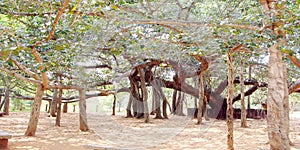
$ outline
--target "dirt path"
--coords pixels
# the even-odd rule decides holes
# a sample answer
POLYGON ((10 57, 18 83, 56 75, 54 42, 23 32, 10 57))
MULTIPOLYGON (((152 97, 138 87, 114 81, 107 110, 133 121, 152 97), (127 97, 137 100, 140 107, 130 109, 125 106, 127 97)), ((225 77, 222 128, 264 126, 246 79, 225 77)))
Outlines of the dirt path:
MULTIPOLYGON (((125 118, 121 115, 115 116, 100 114, 89 114, 88 118, 91 132, 80 132, 78 129, 78 114, 74 113, 63 114, 62 118, 61 127, 55 127, 55 118, 49 118, 47 113, 42 113, 41 115, 36 137, 27 137, 23 135, 26 129, 29 117, 29 113, 11 113, 10 116, 0 117, 0 122, 1 130, 6 130, 14 136, 9 141, 9 148, 13 150, 17 149, 44 150, 60 149, 64 150, 99 149, 204 149, 226 149, 226 125, 225 121, 211 119, 208 121, 204 121, 204 125, 200 126, 195 125, 196 120, 192 120, 188 117, 170 116, 170 119, 159 120, 151 119, 151 122, 147 124, 140 120, 129 118, 125 118)), ((235 120, 235 129, 234 131, 235 149, 242 149, 249 148, 257 150, 262 149, 269 149, 267 142, 266 120, 252 120, 248 119, 249 128, 240 128, 240 120, 235 120)), ((291 149, 293 150, 300 149, 300 112, 291 113, 291 132, 290 136, 295 145, 291 149)))

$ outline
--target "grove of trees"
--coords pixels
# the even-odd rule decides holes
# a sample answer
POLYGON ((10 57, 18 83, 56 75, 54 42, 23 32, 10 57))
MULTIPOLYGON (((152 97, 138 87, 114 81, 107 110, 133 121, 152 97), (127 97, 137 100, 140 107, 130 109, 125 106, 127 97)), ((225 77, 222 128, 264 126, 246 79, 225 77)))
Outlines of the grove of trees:
POLYGON ((297 58, 299 54, 300 0, 288 0, 284 1, 262 0, 257 1, 245 0, 232 1, 228 0, 209 1, 203 0, 137 0, 59 0, 47 1, 37 0, 33 1, 21 0, 17 1, 3 0, 0 4, 0 75, 2 79, 0 83, 0 109, 9 116, 9 104, 10 98, 33 100, 30 119, 25 135, 34 136, 37 128, 42 100, 48 101, 51 106, 50 115, 57 117, 56 125, 60 126, 61 103, 79 102, 79 127, 81 131, 88 131, 89 127, 87 122, 86 103, 87 98, 99 96, 115 95, 120 92, 128 92, 130 96, 127 106, 127 112, 126 117, 144 118, 144 122, 149 122, 149 115, 154 113, 157 119, 168 118, 168 107, 173 114, 183 115, 183 105, 182 96, 191 95, 199 100, 195 104, 198 109, 197 125, 202 123, 202 115, 206 118, 208 106, 214 113, 215 118, 226 119, 227 125, 228 149, 234 149, 233 124, 233 103, 241 101, 241 127, 247 127, 246 118, 246 108, 249 108, 249 99, 246 107, 246 97, 261 89, 267 89, 266 100, 269 144, 271 149, 289 149, 293 143, 289 138, 289 94, 297 92, 300 87, 299 72, 300 64, 297 58), (168 88, 173 90, 172 105, 167 100, 162 88, 168 88), (149 99, 149 92, 147 87, 151 87, 152 99, 149 99), (85 92, 93 90, 94 94, 89 94, 85 92), (152 101, 152 108, 147 107, 152 101))

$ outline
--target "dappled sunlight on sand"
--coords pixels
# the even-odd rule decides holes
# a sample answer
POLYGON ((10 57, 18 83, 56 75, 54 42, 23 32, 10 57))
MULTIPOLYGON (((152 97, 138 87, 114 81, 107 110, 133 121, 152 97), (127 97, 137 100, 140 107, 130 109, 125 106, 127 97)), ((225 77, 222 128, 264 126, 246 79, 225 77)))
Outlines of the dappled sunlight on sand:
MULTIPOLYGON (((194 149, 201 150, 214 149, 219 150, 226 149, 226 135, 227 131, 226 126, 226 122, 222 120, 211 119, 208 121, 203 120, 202 126, 196 125, 197 120, 184 116, 177 116, 169 115, 169 119, 153 119, 151 115, 150 123, 144 123, 143 119, 126 118, 122 115, 115 116, 99 114, 88 114, 88 120, 91 130, 88 132, 81 132, 78 128, 78 113, 68 113, 62 115, 61 127, 55 127, 55 117, 50 117, 45 113, 41 113, 38 128, 35 137, 28 137, 24 136, 30 113, 12 113, 8 116, 0 117, 1 130, 6 130, 13 136, 9 141, 9 149, 32 150, 57 150, 61 149, 66 150, 99 149, 121 149, 125 148, 132 149, 194 149)), ((234 120, 234 141, 235 149, 256 149, 258 150, 269 149, 267 131, 267 124, 266 120, 258 120, 248 119, 248 128, 240 128, 240 120, 234 120)), ((300 112, 291 113, 291 131, 290 137, 296 146, 291 147, 292 150, 300 149, 300 112)))

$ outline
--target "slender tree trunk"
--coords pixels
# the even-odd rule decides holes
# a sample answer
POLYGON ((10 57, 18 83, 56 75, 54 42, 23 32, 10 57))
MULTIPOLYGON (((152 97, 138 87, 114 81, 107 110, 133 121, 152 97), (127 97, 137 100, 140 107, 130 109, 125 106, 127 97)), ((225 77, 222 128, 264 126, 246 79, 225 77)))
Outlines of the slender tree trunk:
POLYGON ((0 112, 5 102, 4 98, 2 102, 1 100, 2 98, 1 97, 0 95, 0 112))
POLYGON ((204 97, 204 101, 203 108, 203 115, 205 120, 208 121, 209 119, 208 118, 207 111, 208 99, 205 95, 204 97))
POLYGON ((247 120, 246 115, 247 115, 245 104, 245 98, 244 94, 245 96, 244 89, 244 70, 243 55, 241 58, 240 79, 240 85, 241 101, 241 127, 245 128, 246 126, 247 128, 247 120))
POLYGON ((10 84, 6 85, 5 89, 4 104, 4 111, 3 111, 5 115, 9 115, 9 110, 10 96, 10 90, 9 85, 10 84))
POLYGON ((87 121, 86 106, 85 90, 83 89, 84 90, 79 90, 79 119, 80 127, 79 127, 81 131, 89 131, 89 129, 87 121))
POLYGON ((62 98, 62 89, 59 89, 58 98, 58 106, 57 111, 56 122, 55 126, 60 126, 61 116, 61 112, 62 98))
MULTIPOLYGON (((196 77, 192 80, 194 80, 194 87, 197 87, 198 83, 198 81, 196 77)), ((194 97, 194 108, 197 108, 197 97, 194 97)))
POLYGON ((281 51, 277 49, 277 43, 269 48, 270 57, 269 60, 268 89, 267 112, 268 128, 268 132, 270 147, 273 150, 286 150, 290 149, 289 144, 289 136, 288 138, 289 131, 288 108, 288 89, 286 80, 287 78, 286 73, 286 68, 285 64, 282 59, 282 55, 281 51))
POLYGON ((177 90, 174 89, 173 91, 172 104, 172 113, 175 114, 176 114, 176 106, 177 94, 177 90))
POLYGON ((114 95, 113 105, 112 110, 113 108, 112 113, 113 117, 115 115, 115 111, 116 101, 116 95, 114 95))
POLYGON ((152 84, 151 83, 152 87, 152 107, 150 115, 155 115, 156 111, 156 100, 158 97, 155 92, 154 90, 155 90, 152 84))
POLYGON ((54 89, 53 93, 53 97, 51 103, 50 116, 55 117, 56 117, 57 108, 58 94, 58 90, 56 89, 54 89))
POLYGON ((198 109, 197 120, 197 124, 201 125, 200 124, 202 123, 202 110, 203 106, 204 94, 204 85, 202 73, 200 73, 199 76, 199 85, 200 83, 199 88, 199 94, 198 109))
MULTIPOLYGON (((247 108, 248 112, 250 112, 251 107, 250 96, 251 98, 250 94, 248 97, 247 108)), ((250 63, 249 68, 249 79, 251 79, 252 75, 251 77, 252 71, 251 67, 252 68, 250 63)))
POLYGON ((48 110, 48 104, 46 104, 45 109, 46 113, 48 110))
POLYGON ((64 103, 63 108, 63 113, 67 113, 68 111, 68 103, 64 103))
POLYGON ((47 113, 50 113, 51 106, 51 102, 53 101, 48 101, 48 106, 47 113))
POLYGON ((233 137, 233 108, 232 104, 233 100, 234 88, 233 82, 234 78, 234 73, 232 63, 231 53, 229 51, 228 54, 227 60, 228 70, 228 90, 227 107, 227 122, 226 120, 227 126, 227 148, 228 150, 232 150, 234 149, 233 142, 234 144, 233 137))
POLYGON ((44 91, 42 87, 42 85, 37 85, 36 93, 32 107, 31 113, 30 116, 30 120, 29 120, 27 129, 25 133, 26 136, 35 136, 36 131, 39 118, 40 113, 40 109, 42 100, 43 93, 44 91))
POLYGON ((163 102, 163 117, 166 119, 168 119, 167 110, 167 102, 168 104, 167 99, 165 95, 166 94, 164 94, 162 89, 161 86, 158 86, 158 93, 160 98, 158 99, 162 98, 163 102))

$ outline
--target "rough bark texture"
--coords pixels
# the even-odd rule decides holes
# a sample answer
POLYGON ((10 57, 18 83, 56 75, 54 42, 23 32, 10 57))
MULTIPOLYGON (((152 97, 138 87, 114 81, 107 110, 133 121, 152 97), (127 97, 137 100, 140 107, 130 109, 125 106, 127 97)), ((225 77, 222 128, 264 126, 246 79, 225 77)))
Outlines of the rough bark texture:
POLYGON ((227 122, 226 120, 227 126, 227 148, 228 150, 232 150, 234 149, 233 142, 233 105, 232 107, 233 100, 234 88, 233 79, 234 81, 233 72, 234 74, 232 63, 231 53, 228 53, 227 59, 228 71, 228 90, 227 107, 227 122))
POLYGON ((58 95, 58 91, 59 90, 55 89, 53 91, 53 98, 51 102, 51 105, 50 114, 53 118, 54 117, 56 116, 57 108, 58 95))
POLYGON ((87 121, 86 106, 85 91, 86 90, 79 90, 79 99, 80 97, 79 106, 79 129, 82 131, 89 131, 89 129, 87 121))
POLYGON ((55 125, 58 126, 60 126, 61 116, 61 112, 62 98, 62 89, 60 89, 58 95, 58 106, 57 110, 56 123, 55 125))
POLYGON ((289 134, 288 124, 289 120, 288 119, 288 89, 286 81, 287 77, 285 72, 286 68, 285 64, 282 59, 282 55, 281 51, 277 49, 277 43, 269 48, 270 57, 269 60, 268 89, 267 112, 268 128, 268 132, 270 147, 273 150, 285 150, 290 149, 289 145, 288 132, 289 134))
POLYGON ((289 134, 289 118, 288 96, 289 92, 286 80, 287 80, 287 72, 285 64, 283 60, 283 56, 281 50, 280 52, 279 46, 285 42, 285 31, 282 30, 282 26, 284 26, 284 21, 281 20, 285 17, 282 12, 284 8, 284 3, 276 1, 260 0, 260 3, 266 16, 272 19, 272 27, 270 28, 275 36, 279 37, 276 44, 273 44, 269 49, 269 63, 268 70, 269 68, 268 77, 268 88, 267 107, 268 135, 269 137, 270 149, 275 150, 279 149, 282 150, 290 150, 289 143, 290 145, 289 134))
POLYGON ((42 85, 38 84, 40 85, 37 85, 36 93, 33 104, 32 103, 32 108, 30 116, 30 120, 29 120, 27 129, 25 133, 26 136, 35 136, 36 131, 39 118, 40 113, 40 109, 42 100, 43 93, 44 91, 42 85))
POLYGON ((243 56, 241 60, 240 76, 240 85, 241 101, 241 127, 247 127, 247 117, 246 119, 247 114, 245 104, 245 98, 244 94, 245 96, 244 89, 244 69, 243 56))

